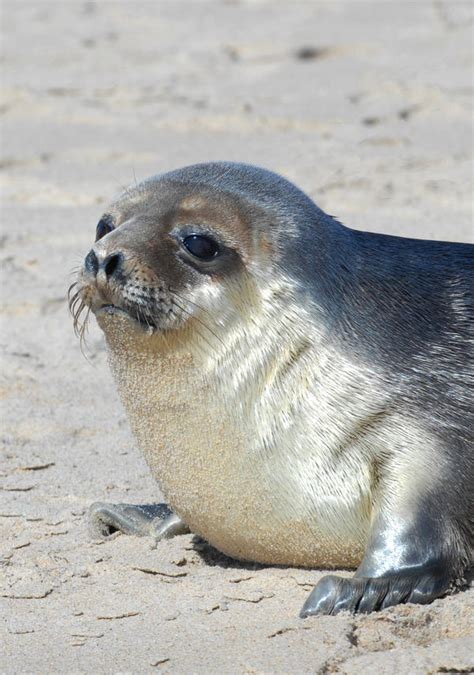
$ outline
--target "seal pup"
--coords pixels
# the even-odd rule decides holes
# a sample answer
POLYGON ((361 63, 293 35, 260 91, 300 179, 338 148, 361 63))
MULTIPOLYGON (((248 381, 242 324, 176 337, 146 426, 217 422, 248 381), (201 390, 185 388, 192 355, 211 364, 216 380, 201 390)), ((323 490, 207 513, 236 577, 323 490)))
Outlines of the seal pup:
POLYGON ((151 533, 158 539, 185 531, 194 531, 228 556, 247 561, 313 567, 358 567, 353 579, 329 575, 320 580, 303 607, 301 616, 371 611, 406 602, 427 603, 462 585, 472 558, 473 530, 472 387, 473 245, 409 239, 350 230, 318 208, 303 192, 277 174, 252 166, 220 162, 187 167, 148 179, 120 196, 97 223, 96 238, 70 295, 76 327, 83 309, 92 310, 106 337, 110 364, 132 428, 169 505, 146 506, 95 504, 90 511, 97 530, 105 534, 116 529, 135 534, 151 533))

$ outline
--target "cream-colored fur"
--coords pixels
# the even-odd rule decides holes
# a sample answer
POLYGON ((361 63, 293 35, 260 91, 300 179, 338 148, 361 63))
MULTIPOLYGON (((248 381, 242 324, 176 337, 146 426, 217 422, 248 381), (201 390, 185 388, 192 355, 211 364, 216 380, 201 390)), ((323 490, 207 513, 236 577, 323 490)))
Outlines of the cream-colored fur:
POLYGON ((289 279, 278 282, 287 286, 283 295, 278 288, 267 288, 264 298, 249 280, 235 288, 224 283, 218 291, 215 284, 194 290, 191 297, 207 310, 199 317, 213 332, 191 319, 187 328, 173 337, 142 335, 127 318, 99 314, 99 321, 106 334, 112 368, 137 440, 172 509, 195 531, 220 550, 233 557, 269 563, 328 566, 355 565, 361 560, 371 522, 372 456, 357 439, 358 419, 350 430, 338 417, 338 410, 346 410, 354 368, 342 354, 331 353, 308 311, 288 302, 289 279), (209 320, 210 315, 226 319, 225 341, 219 322, 209 320))

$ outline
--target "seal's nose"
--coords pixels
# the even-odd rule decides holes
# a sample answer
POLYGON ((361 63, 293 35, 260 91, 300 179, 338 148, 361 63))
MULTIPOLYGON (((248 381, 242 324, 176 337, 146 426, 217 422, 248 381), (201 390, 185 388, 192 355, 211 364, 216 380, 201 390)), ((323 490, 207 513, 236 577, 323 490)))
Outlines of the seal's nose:
POLYGON ((91 273, 95 276, 98 271, 99 265, 97 257, 93 249, 91 249, 87 255, 84 261, 84 266, 87 272, 91 273))
POLYGON ((100 263, 99 268, 103 268, 105 272, 107 279, 113 276, 117 276, 121 269, 123 258, 122 253, 115 253, 108 256, 100 263))
POLYGON ((117 275, 121 270, 123 259, 123 255, 120 253, 114 253, 107 256, 100 261, 95 251, 92 248, 87 255, 84 262, 84 266, 87 271, 95 276, 97 276, 99 272, 104 272, 107 279, 117 275))

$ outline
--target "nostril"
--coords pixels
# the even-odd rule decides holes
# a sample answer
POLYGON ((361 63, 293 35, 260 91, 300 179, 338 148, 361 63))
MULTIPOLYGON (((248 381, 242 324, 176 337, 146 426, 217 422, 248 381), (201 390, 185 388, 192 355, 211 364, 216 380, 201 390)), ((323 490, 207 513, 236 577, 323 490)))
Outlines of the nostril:
POLYGON ((122 256, 119 252, 118 254, 111 254, 105 259, 103 263, 103 267, 107 277, 112 277, 120 267, 122 260, 122 256))
POLYGON ((95 275, 97 274, 99 265, 97 257, 94 251, 91 249, 87 255, 84 261, 84 266, 87 272, 89 272, 95 275))

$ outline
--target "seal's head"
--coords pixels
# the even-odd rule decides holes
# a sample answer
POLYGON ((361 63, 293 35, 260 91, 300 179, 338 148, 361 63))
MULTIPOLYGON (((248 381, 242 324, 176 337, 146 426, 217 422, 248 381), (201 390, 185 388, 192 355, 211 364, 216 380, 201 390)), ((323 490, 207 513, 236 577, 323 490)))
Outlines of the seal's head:
POLYGON ((102 327, 106 326, 111 317, 125 317, 130 323, 130 329, 150 334, 167 332, 182 328, 186 322, 195 317, 215 300, 224 276, 227 281, 242 269, 249 252, 246 230, 237 210, 231 203, 216 205, 209 195, 204 195, 184 186, 157 179, 138 187, 135 191, 120 198, 98 222, 95 244, 86 257, 80 276, 76 310, 81 308, 80 300, 95 313, 102 327))
MULTIPOLYGON (((253 310, 252 306, 272 285, 274 268, 284 256, 286 268, 308 256, 310 247, 298 252, 302 223, 308 223, 307 215, 327 217, 295 186, 275 174, 255 167, 226 163, 212 163, 192 166, 154 177, 127 191, 114 202, 98 223, 95 244, 86 257, 71 299, 71 304, 77 328, 82 310, 87 307, 94 313, 105 332, 116 323, 127 321, 129 330, 156 337, 187 336, 191 327, 206 340, 220 332, 223 326, 228 326, 237 308, 240 319, 253 310)), ((324 242, 317 243, 318 229, 310 236, 319 256, 324 250, 324 242)), ((280 296, 287 268, 277 276, 279 288, 274 291, 280 296)))

